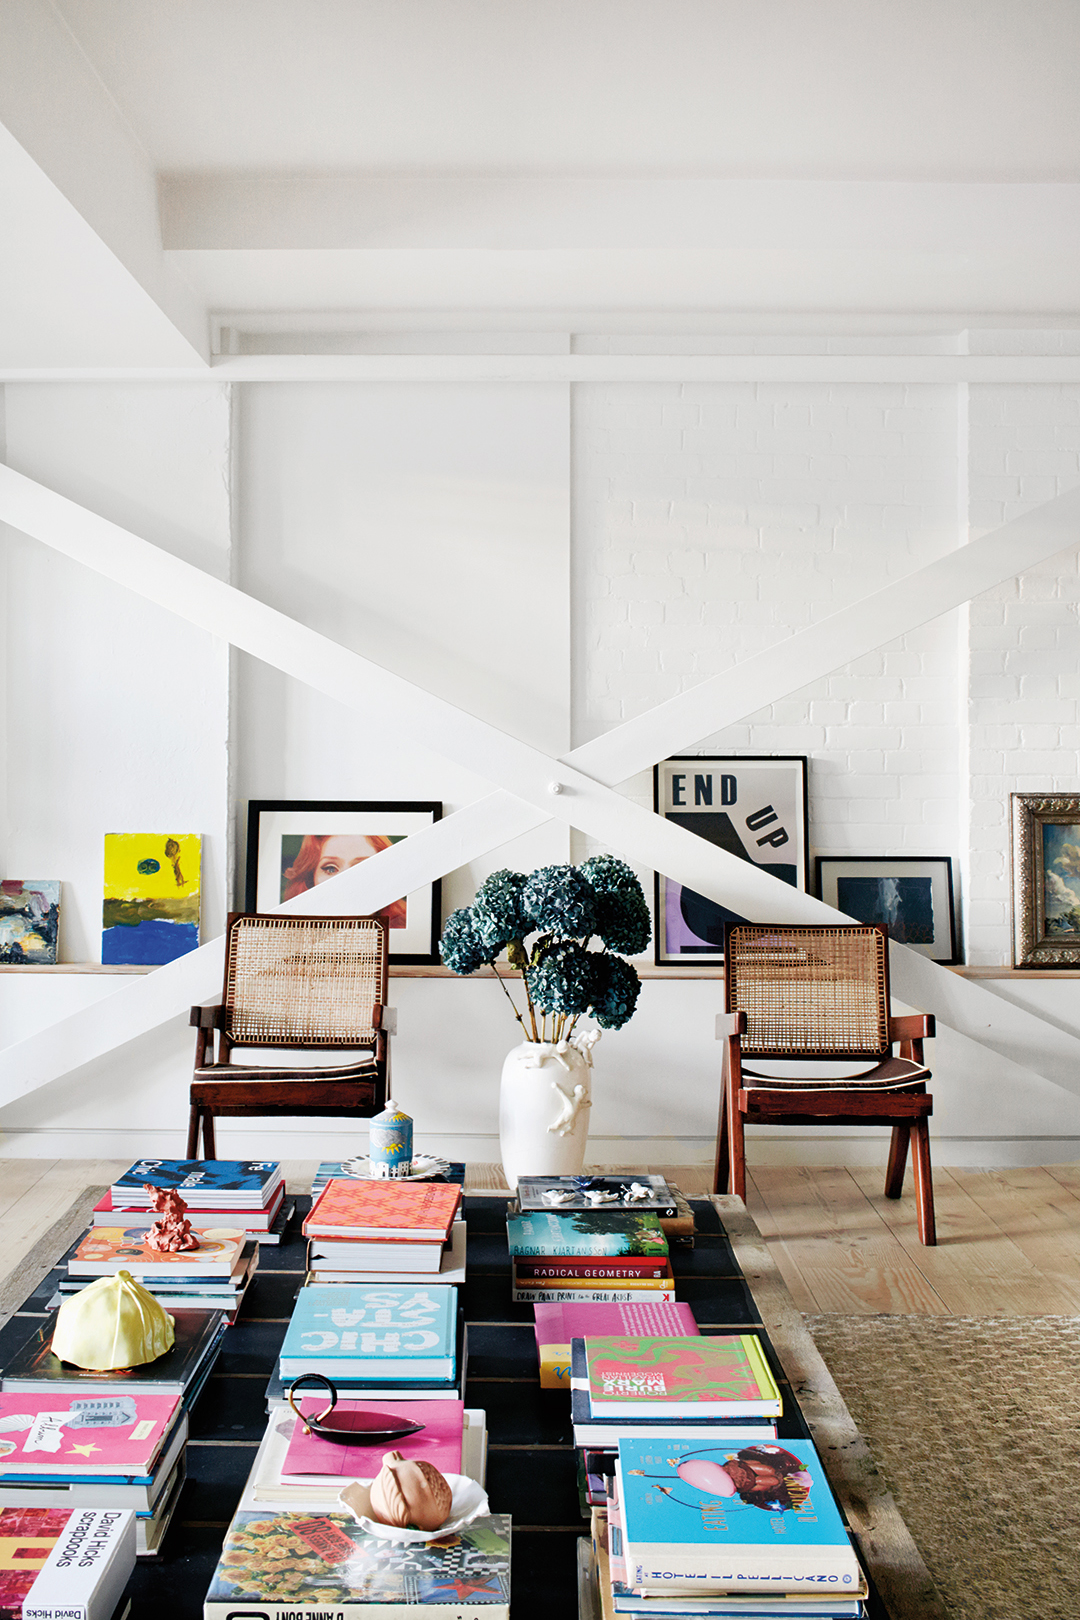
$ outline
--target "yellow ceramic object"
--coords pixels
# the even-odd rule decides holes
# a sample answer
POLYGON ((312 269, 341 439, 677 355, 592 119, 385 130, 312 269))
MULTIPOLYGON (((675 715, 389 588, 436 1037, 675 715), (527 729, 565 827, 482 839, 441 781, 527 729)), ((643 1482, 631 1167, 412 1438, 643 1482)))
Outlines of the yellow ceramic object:
POLYGON ((173 1346, 175 1334, 174 1321, 161 1304, 124 1269, 115 1276, 100 1278, 66 1300, 58 1309, 52 1341, 53 1352, 63 1361, 87 1370, 109 1370, 145 1364, 158 1358, 173 1346))

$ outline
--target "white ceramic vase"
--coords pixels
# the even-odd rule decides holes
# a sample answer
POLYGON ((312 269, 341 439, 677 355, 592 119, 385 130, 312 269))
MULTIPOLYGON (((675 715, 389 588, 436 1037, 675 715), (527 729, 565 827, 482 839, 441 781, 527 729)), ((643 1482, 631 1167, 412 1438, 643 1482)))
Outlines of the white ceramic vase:
POLYGON ((573 1174, 580 1171, 584 1162, 591 1097, 592 1049, 600 1035, 600 1030, 590 1029, 558 1043, 525 1041, 511 1050, 504 1061, 500 1090, 500 1142, 502 1162, 508 1186, 515 1190, 521 1174, 573 1174))

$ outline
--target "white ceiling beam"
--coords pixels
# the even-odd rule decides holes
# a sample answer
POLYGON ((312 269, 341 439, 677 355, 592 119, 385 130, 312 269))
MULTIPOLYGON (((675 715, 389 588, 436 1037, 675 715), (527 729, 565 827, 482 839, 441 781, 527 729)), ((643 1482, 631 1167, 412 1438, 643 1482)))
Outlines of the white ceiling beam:
MULTIPOLYGON (((551 760, 340 647, 20 475, 0 467, 0 516, 74 558, 317 687, 371 715, 371 687, 387 698, 394 725, 405 719, 434 750, 465 759, 482 774, 511 780, 513 791, 491 794, 472 808, 490 848, 554 813, 631 857, 763 921, 811 921, 840 914, 623 799, 562 761, 551 760)), ((0 1055, 0 1104, 71 1069, 72 1043, 88 1057, 122 1043, 148 1016, 155 1023, 214 993, 220 963, 211 946, 126 988, 111 1000, 111 1018, 74 1014, 60 1034, 46 1030, 0 1055)), ((1080 1040, 1051 1029, 1048 1050, 1045 1023, 906 951, 897 952, 896 991, 906 999, 911 988, 947 991, 954 1029, 993 1047, 996 1024, 1007 1025, 1006 1043, 1038 1041, 1041 1074, 1069 1090, 1080 1091, 1080 1040)), ((353 908, 370 910, 450 869, 456 860, 437 840, 457 838, 457 855, 470 846, 470 833, 457 834, 452 824, 470 829, 468 810, 431 829, 376 857, 336 884, 334 909, 346 893, 353 908)), ((1075 512, 1076 492, 1048 504, 1043 542, 1050 556, 1060 543, 1059 514, 1075 512)), ((929 1010, 936 1010, 932 994, 911 998, 929 1010)), ((802 667, 798 685, 825 671, 802 667)), ((922 601, 919 623, 932 615, 932 602, 922 601)), ((980 541, 960 553, 978 559, 980 541)), ((325 886, 319 904, 332 902, 325 886)))
POLYGON ((662 242, 667 249, 808 252, 984 253, 1013 249, 1019 240, 1028 253, 1080 253, 1080 184, 840 180, 725 179, 708 176, 412 176, 216 174, 163 174, 160 182, 162 237, 167 251, 354 250, 642 250, 662 242))
MULTIPOLYGON (((46 287, 58 281, 52 307, 30 333, 23 315, 22 344, 36 337, 38 364, 52 362, 58 329, 67 333, 69 361, 97 343, 113 358, 129 352, 143 364, 196 365, 209 359, 207 311, 162 252, 155 169, 55 7, 40 0, 0 0, 0 124, 37 173, 31 194, 25 165, 0 144, 0 196, 18 208, 4 207, 0 249, 0 288, 10 291, 11 282, 29 299, 41 297, 35 278, 44 271, 46 287), (83 274, 109 282, 114 310, 87 308, 87 294, 78 284, 83 274), (88 331, 82 342, 72 326, 77 315, 110 322, 106 331, 88 331)), ((5 341, 3 351, 9 359, 20 347, 5 341)))
POLYGON ((67 382, 93 380, 128 382, 160 381, 205 383, 209 374, 216 382, 343 383, 395 382, 556 383, 806 383, 843 384, 886 383, 1067 385, 1080 383, 1080 354, 1024 355, 900 354, 645 354, 519 353, 247 355, 215 357, 210 368, 167 365, 153 367, 109 364, 0 364, 0 381, 67 382))

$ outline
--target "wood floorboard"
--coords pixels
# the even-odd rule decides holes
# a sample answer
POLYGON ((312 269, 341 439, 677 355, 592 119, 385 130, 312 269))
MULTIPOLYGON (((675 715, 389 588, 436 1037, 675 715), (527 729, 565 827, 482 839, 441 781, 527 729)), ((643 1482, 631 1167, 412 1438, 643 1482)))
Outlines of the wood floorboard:
POLYGON ((758 1167, 754 1173, 755 1181, 819 1310, 847 1314, 946 1314, 946 1306, 930 1283, 878 1215, 846 1169, 797 1169, 758 1167))
POLYGON ((1080 1201, 1048 1173, 1031 1168, 1002 1170, 955 1170, 955 1177, 984 1215, 1010 1234, 1017 1247, 1037 1270, 1060 1302, 1046 1308, 1052 1314, 1076 1314, 1080 1309, 1080 1201))
POLYGON ((747 1208, 761 1232, 773 1261, 781 1275, 797 1309, 805 1313, 815 1313, 819 1308, 816 1300, 805 1282, 801 1269, 789 1250, 786 1242, 751 1172, 747 1169, 747 1208))
POLYGON ((998 1223, 990 1218, 947 1169, 936 1168, 933 1173, 938 1244, 928 1249, 918 1239, 913 1191, 907 1185, 901 1201, 886 1199, 878 1172, 858 1168, 850 1172, 864 1196, 941 1298, 948 1314, 984 1316, 1070 1313, 1066 1301, 998 1223))

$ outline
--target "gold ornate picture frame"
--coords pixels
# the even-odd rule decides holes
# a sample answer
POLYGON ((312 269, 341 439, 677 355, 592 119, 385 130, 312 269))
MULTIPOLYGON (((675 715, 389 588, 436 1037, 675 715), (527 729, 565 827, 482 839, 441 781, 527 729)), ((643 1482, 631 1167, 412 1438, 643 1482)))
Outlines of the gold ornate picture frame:
POLYGON ((1012 845, 1013 964, 1019 968, 1080 968, 1080 793, 1045 794, 1015 793, 1011 795, 1012 845))

